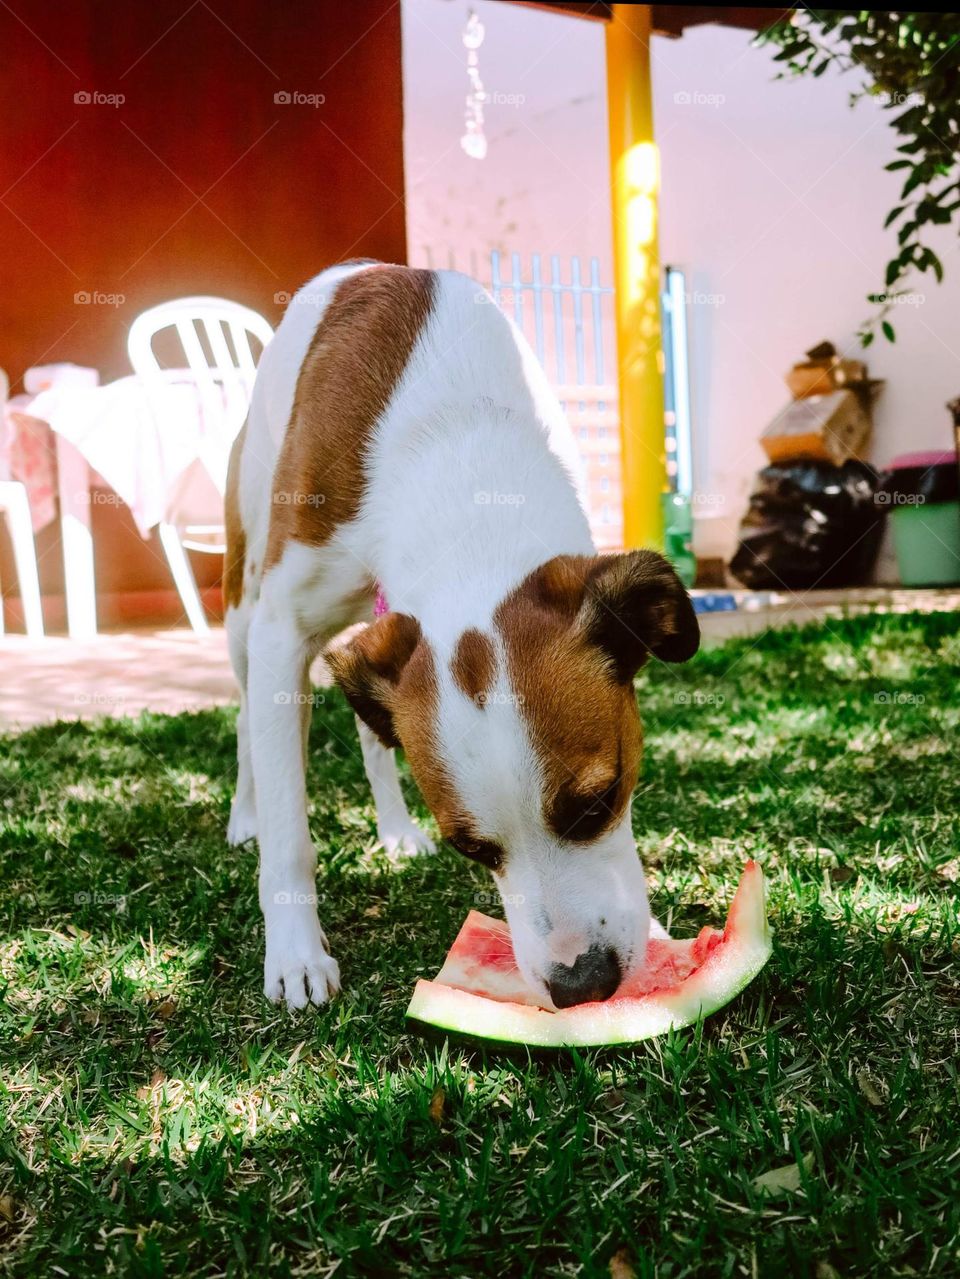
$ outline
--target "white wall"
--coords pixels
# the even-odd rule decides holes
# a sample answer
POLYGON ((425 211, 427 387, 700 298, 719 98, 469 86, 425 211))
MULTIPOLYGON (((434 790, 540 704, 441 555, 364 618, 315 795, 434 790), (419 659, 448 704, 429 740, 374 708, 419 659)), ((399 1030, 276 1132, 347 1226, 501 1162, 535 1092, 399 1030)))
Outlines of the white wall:
POLYGON ((601 23, 485 0, 402 0, 407 218, 411 262, 446 266, 451 256, 460 269, 470 269, 470 253, 487 262, 491 250, 601 256, 606 279, 610 279, 610 218, 604 70, 604 36, 601 23), (464 101, 468 86, 463 30, 471 8, 478 13, 486 32, 479 52, 479 72, 490 101, 485 108, 486 158, 478 162, 463 153, 459 140, 464 131, 464 101))
MULTIPOLYGON (((899 175, 883 171, 897 144, 885 111, 867 100, 850 109, 851 77, 828 73, 816 81, 777 82, 771 52, 750 48, 748 32, 702 26, 674 41, 657 38, 654 43, 655 126, 662 158, 661 251, 663 262, 686 267, 693 301, 689 313, 695 428, 695 483, 703 497, 696 537, 698 553, 729 555, 754 472, 766 461, 756 437, 789 397, 782 376, 803 351, 824 337, 857 356, 856 329, 872 309, 865 296, 882 288, 884 267, 897 238, 882 225, 899 192, 899 175)), ((899 451, 951 446, 951 428, 944 402, 960 393, 960 257, 955 233, 933 240, 947 273, 943 286, 924 276, 915 286, 923 301, 896 309, 896 344, 878 337, 866 353, 871 374, 888 380, 876 407, 871 460, 883 466, 899 451)))
MULTIPOLYGON (((807 348, 825 337, 856 355, 855 331, 871 310, 865 295, 878 290, 897 235, 882 225, 899 192, 898 175, 883 171, 897 143, 883 110, 868 102, 848 107, 854 80, 831 73, 815 81, 778 82, 771 51, 751 47, 749 32, 704 25, 675 40, 654 38, 653 55, 655 125, 662 158, 661 253, 663 263, 686 267, 693 301, 689 309, 694 419, 698 554, 730 556, 754 474, 766 462, 757 437, 789 397, 782 376, 807 348)), ((487 107, 488 156, 478 163, 460 150, 467 77, 461 34, 471 5, 467 0, 403 0, 408 224, 413 262, 471 267, 471 252, 484 262, 491 248, 599 256, 610 279, 610 225, 603 25, 488 0, 472 0, 487 29, 479 66, 487 91, 500 97, 487 107)), ((943 286, 921 279, 922 305, 897 308, 895 346, 879 337, 867 353, 872 375, 888 380, 877 406, 871 459, 882 466, 901 450, 951 446, 946 400, 960 393, 960 255, 956 236, 947 234, 936 244, 947 273, 943 286)))

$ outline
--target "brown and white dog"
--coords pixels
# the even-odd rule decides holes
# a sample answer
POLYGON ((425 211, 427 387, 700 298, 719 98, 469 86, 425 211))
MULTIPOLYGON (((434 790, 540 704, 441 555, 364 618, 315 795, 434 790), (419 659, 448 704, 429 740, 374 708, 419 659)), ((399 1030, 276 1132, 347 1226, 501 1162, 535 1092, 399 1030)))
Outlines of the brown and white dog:
POLYGON ((630 803, 641 756, 641 726, 631 681, 648 655, 683 662, 696 652, 700 633, 688 596, 667 561, 651 551, 597 556, 578 490, 576 448, 560 407, 526 341, 478 284, 461 274, 364 263, 328 269, 296 295, 260 364, 247 425, 233 448, 228 482, 225 593, 230 653, 241 691, 237 787, 227 835, 232 843, 260 840, 259 892, 266 932, 265 993, 295 1008, 324 1002, 339 989, 339 971, 315 911, 315 854, 308 830, 304 772, 311 658, 350 624, 369 619, 377 583, 393 610, 326 654, 336 680, 354 708, 381 841, 391 852, 433 849, 406 811, 392 752, 399 745, 445 840, 492 871, 512 930, 519 968, 549 1007, 608 997, 641 966, 651 925, 645 882, 631 834, 630 803))

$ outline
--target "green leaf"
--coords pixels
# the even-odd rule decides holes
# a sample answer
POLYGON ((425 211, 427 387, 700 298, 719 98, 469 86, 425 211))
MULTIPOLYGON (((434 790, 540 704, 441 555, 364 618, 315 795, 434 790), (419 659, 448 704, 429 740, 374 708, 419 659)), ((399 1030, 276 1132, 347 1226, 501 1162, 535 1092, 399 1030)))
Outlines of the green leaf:
POLYGON ((804 1175, 809 1177, 814 1165, 814 1155, 808 1154, 803 1157, 801 1164, 794 1162, 768 1171, 755 1177, 751 1183, 753 1189, 764 1195, 772 1197, 780 1197, 785 1194, 796 1193, 802 1189, 804 1175))
POLYGON ((923 165, 917 165, 907 179, 901 191, 901 197, 905 197, 923 183, 929 180, 923 165))
POLYGON ((926 114, 926 106, 919 105, 910 108, 891 122, 892 126, 900 132, 912 132, 914 125, 922 123, 926 114))
POLYGON ((892 343, 896 341, 894 328, 890 322, 884 319, 881 324, 882 331, 885 337, 892 343))
POLYGON ((922 271, 932 270, 937 278, 938 282, 942 282, 943 274, 943 268, 937 256, 929 247, 924 246, 916 252, 915 261, 916 266, 922 271))

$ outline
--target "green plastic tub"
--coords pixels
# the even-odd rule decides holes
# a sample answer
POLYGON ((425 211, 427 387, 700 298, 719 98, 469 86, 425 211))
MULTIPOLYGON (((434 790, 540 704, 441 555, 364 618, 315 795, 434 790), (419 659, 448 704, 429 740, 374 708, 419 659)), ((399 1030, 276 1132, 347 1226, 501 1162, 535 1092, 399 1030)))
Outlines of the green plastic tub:
POLYGON ((890 474, 878 499, 885 498, 888 504, 893 539, 901 582, 906 586, 960 585, 960 473, 955 452, 927 452, 906 454, 893 460, 890 474))

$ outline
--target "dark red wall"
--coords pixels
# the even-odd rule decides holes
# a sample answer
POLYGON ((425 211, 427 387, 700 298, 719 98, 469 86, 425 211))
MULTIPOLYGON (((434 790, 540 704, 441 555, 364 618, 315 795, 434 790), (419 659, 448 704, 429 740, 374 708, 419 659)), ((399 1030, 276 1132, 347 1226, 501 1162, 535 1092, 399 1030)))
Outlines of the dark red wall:
MULTIPOLYGON (((0 11, 0 282, 0 360, 15 387, 30 364, 65 360, 94 365, 105 380, 127 372, 126 330, 139 311, 161 300, 188 293, 216 293, 252 305, 276 324, 281 312, 274 295, 291 292, 325 265, 354 255, 405 260, 399 7, 394 0, 232 0, 229 5, 173 0, 119 4, 112 0, 83 0, 44 6, 14 0, 0 11), (279 93, 324 95, 320 106, 274 101, 279 93), (75 101, 75 95, 95 93, 124 96, 120 106, 75 101), (123 296, 121 304, 74 302, 77 293, 123 296)), ((117 587, 168 581, 118 523, 119 552, 105 544, 101 580, 117 587)), ((59 556, 46 554, 45 589, 55 588, 59 556)))
POLYGON ((215 14, 203 3, 173 0, 120 4, 107 0, 40 6, 14 0, 30 30, 0 7, 0 190, 8 190, 0 207, 0 277, 3 281, 0 359, 15 380, 36 360, 72 359, 97 364, 108 377, 125 372, 125 330, 140 309, 180 293, 221 293, 255 306, 276 321, 275 292, 291 291, 324 265, 348 256, 404 257, 404 232, 399 7, 390 0, 278 0, 232 0, 215 14), (123 306, 74 305, 77 291, 124 294, 123 306), (119 107, 75 103, 74 94, 95 91, 126 96, 119 107), (277 92, 325 94, 322 107, 274 103, 277 92))

